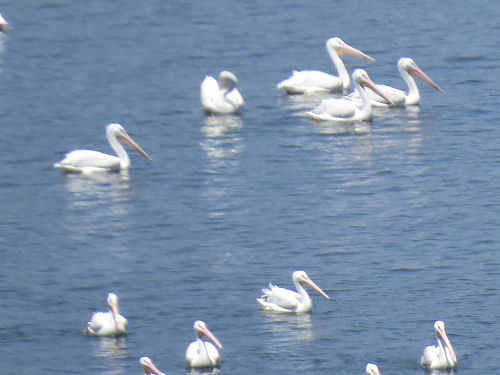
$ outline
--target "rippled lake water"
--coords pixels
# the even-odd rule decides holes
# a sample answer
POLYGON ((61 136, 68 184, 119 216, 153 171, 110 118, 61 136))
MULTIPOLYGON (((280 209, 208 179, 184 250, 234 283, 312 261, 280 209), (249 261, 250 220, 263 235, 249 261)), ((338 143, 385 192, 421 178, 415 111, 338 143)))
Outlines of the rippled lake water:
POLYGON ((2 133, 0 152, 0 357, 4 374, 141 374, 138 358, 148 354, 166 374, 185 374, 184 351, 194 337, 193 320, 203 319, 224 345, 219 374, 364 374, 366 362, 377 362, 383 374, 425 374, 419 363, 423 347, 435 343, 434 320, 444 320, 459 357, 457 374, 490 374, 498 370, 497 341, 500 334, 499 274, 499 105, 500 9, 494 1, 441 3, 432 1, 276 2, 91 1, 5 1, 0 10, 12 27, 0 37, 0 121, 2 133), (404 88, 395 65, 400 56, 409 56, 445 90, 442 94, 420 83, 422 102, 418 108, 376 109, 372 122, 347 125, 315 123, 300 115, 323 97, 284 96, 275 86, 295 69, 334 70, 323 43, 335 35, 377 59, 374 63, 345 57, 346 69, 365 68, 374 81, 404 88), (119 122, 154 159, 152 163, 132 152, 130 175, 66 176, 51 167, 69 150, 81 147, 111 152, 103 133, 108 122, 119 122), (333 298, 330 302, 315 294, 312 315, 281 315, 262 312, 255 299, 270 281, 291 288, 291 272, 302 268, 333 298), (205 117, 199 102, 199 84, 206 74, 216 75, 223 68, 236 73, 246 104, 241 117, 205 117), (93 311, 105 309, 109 291, 119 294, 122 313, 129 319, 129 335, 118 339, 97 339, 81 333, 93 311))

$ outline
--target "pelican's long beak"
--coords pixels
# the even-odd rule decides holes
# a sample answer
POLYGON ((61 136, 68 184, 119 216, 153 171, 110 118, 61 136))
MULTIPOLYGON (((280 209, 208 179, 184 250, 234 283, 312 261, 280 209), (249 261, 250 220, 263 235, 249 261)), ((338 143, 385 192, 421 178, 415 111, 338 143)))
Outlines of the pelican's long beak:
POLYGON ((436 336, 441 340, 445 347, 449 349, 450 354, 452 358, 451 358, 454 364, 458 363, 458 359, 455 351, 453 345, 452 345, 446 332, 444 329, 436 328, 436 336))
POLYGON ((119 139, 129 145, 130 147, 138 152, 151 161, 153 161, 153 159, 135 142, 126 131, 124 131, 120 134, 119 139))
POLYGON ((345 55, 349 55, 355 57, 372 61, 375 61, 375 58, 374 58, 351 46, 345 43, 344 44, 341 48, 337 49, 337 54, 340 56, 345 55))
POLYGON ((204 329, 199 332, 216 344, 216 346, 220 348, 221 349, 223 349, 223 345, 221 343, 213 333, 206 327, 204 329))
POLYGON ((144 374, 148 374, 152 373, 158 375, 166 375, 158 369, 149 357, 141 357, 140 362, 143 366, 144 374))
POLYGON ((358 83, 362 86, 368 87, 369 88, 374 92, 380 96, 390 104, 395 106, 395 103, 377 86, 370 78, 366 76, 367 77, 362 80, 358 83))
POLYGON ((412 68, 408 70, 408 73, 417 77, 421 79, 426 83, 429 85, 442 93, 444 92, 437 84, 420 69, 416 64, 412 64, 412 68))
POLYGON ((314 290, 326 298, 330 300, 331 299, 316 283, 309 278, 310 279, 308 279, 302 282, 305 284, 310 288, 314 290))
POLYGON ((119 330, 123 330, 125 328, 118 323, 118 317, 120 314, 119 308, 118 304, 114 303, 113 303, 109 305, 109 306, 112 313, 113 319, 115 323, 116 328, 119 330))

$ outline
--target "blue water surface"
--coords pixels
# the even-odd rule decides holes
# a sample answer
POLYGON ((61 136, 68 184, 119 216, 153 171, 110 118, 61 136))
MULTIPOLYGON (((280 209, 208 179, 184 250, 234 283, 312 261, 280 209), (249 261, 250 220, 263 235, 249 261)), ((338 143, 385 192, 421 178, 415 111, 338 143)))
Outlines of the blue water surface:
POLYGON ((355 1, 335 2, 315 1, 120 1, 4 0, 0 10, 11 26, 0 38, 0 335, 2 374, 140 374, 139 356, 148 355, 167 374, 187 374, 183 352, 194 337, 193 320, 203 319, 224 345, 220 375, 364 374, 366 362, 377 362, 383 374, 426 374, 419 362, 424 346, 435 343, 434 320, 444 320, 459 357, 458 374, 495 373, 500 365, 496 349, 500 332, 499 286, 500 198, 499 106, 500 8, 495 1, 355 1), (318 124, 301 115, 325 96, 284 96, 275 86, 295 69, 315 69, 335 73, 324 44, 331 36, 336 36, 377 59, 374 63, 345 56, 346 69, 365 68, 374 81, 405 88, 395 66, 401 56, 410 56, 444 90, 442 94, 420 82, 422 102, 417 108, 375 109, 372 123, 318 124), (153 164, 132 151, 130 175, 66 176, 51 167, 67 152, 80 147, 111 152, 105 137, 105 125, 120 121, 134 139, 154 158, 153 164), (313 314, 284 315, 262 312, 255 299, 270 281, 291 288, 291 272, 303 268, 332 298, 331 302, 315 294, 313 314), (206 74, 215 75, 223 69, 236 73, 246 103, 242 116, 206 117, 199 104, 199 85, 206 74), (82 331, 93 311, 106 309, 106 294, 112 290, 120 296, 121 311, 129 320, 129 335, 118 339, 87 337, 82 331))

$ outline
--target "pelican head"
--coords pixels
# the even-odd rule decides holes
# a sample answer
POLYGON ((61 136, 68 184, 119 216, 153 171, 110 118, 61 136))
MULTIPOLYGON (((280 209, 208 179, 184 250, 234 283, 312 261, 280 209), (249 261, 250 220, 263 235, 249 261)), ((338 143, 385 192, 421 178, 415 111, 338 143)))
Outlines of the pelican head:
POLYGON ((356 85, 362 87, 367 87, 374 92, 380 96, 390 104, 395 106, 395 103, 381 90, 378 87, 371 79, 366 71, 362 69, 357 69, 352 73, 352 78, 355 84, 356 85))
POLYGON ((443 344, 444 349, 447 356, 449 356, 451 364, 454 366, 458 363, 458 359, 456 353, 452 344, 446 332, 445 325, 443 321, 436 321, 434 325, 435 331, 437 337, 443 344))
POLYGON ((375 58, 372 57, 365 54, 359 50, 351 46, 344 42, 340 37, 334 37, 327 40, 326 45, 327 50, 333 50, 339 56, 348 55, 359 58, 366 59, 371 61, 375 61, 375 58))
POLYGON ((146 374, 165 375, 165 374, 158 369, 154 364, 150 358, 145 356, 140 358, 140 363, 143 367, 144 373, 146 374))
POLYGON ((198 337, 200 338, 204 336, 211 340, 215 345, 221 349, 223 349, 223 346, 213 333, 211 332, 203 321, 199 320, 198 320, 194 322, 194 329, 198 337))
POLYGON ((128 134, 123 127, 123 126, 117 123, 112 123, 107 126, 106 131, 107 137, 111 145, 113 138, 128 145, 132 148, 151 161, 153 160, 128 134))
POLYGON ((221 71, 219 75, 219 79, 218 81, 219 85, 219 89, 223 90, 227 93, 234 89, 234 87, 236 87, 238 81, 236 76, 232 73, 228 71, 221 71))
POLYGON ((378 366, 372 363, 367 363, 366 368, 366 375, 381 375, 380 371, 379 370, 378 366))
POLYGON ((307 286, 325 297, 325 298, 330 299, 330 298, 315 282, 310 279, 306 272, 301 270, 297 270, 296 272, 295 270, 292 276, 292 280, 296 283, 307 286))
POLYGON ((117 295, 113 293, 109 293, 107 297, 107 302, 108 306, 112 309, 119 309, 118 304, 119 300, 117 295))
POLYGON ((418 77, 426 83, 440 92, 443 93, 443 90, 429 77, 420 69, 413 59, 407 57, 403 57, 399 59, 397 66, 402 76, 404 71, 408 72, 410 75, 418 77))

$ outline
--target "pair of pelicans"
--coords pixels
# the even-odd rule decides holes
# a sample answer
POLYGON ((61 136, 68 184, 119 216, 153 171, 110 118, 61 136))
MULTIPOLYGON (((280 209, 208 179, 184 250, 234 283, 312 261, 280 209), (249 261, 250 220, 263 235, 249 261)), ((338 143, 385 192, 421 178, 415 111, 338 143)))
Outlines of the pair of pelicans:
MULTIPOLYGON (((328 299, 330 298, 304 271, 298 270, 291 275, 296 291, 289 290, 270 283, 268 288, 262 288, 263 295, 256 300, 262 305, 264 310, 280 313, 309 313, 312 309, 312 301, 304 286, 311 288, 328 299)), ((196 333, 196 340, 188 345, 185 356, 188 366, 198 368, 215 367, 219 365, 220 355, 217 348, 222 349, 222 345, 215 335, 211 332, 203 321, 197 320, 194 324, 194 329, 196 333), (204 336, 215 344, 202 340, 204 336)), ((421 360, 421 364, 428 369, 450 369, 456 367, 458 360, 454 349, 446 332, 444 322, 436 320, 434 327, 438 342, 438 346, 427 346, 424 350, 421 360)), ((113 336, 126 334, 127 319, 120 314, 118 298, 115 294, 110 293, 107 300, 110 312, 95 312, 87 326, 85 332, 96 336, 113 336)), ((140 361, 146 374, 164 375, 154 364, 149 357, 141 357, 140 361)), ((380 375, 378 367, 369 363, 366 367, 366 375, 380 375)))
MULTIPOLYGON (((370 120, 372 116, 371 106, 407 106, 419 104, 420 94, 414 76, 418 77, 438 91, 443 92, 441 88, 419 68, 411 58, 403 57, 398 62, 398 70, 409 88, 407 92, 384 85, 376 85, 370 78, 365 70, 357 69, 351 74, 355 89, 352 93, 339 99, 324 99, 320 104, 307 114, 315 120, 338 121, 357 121, 370 120)), ((351 81, 341 56, 348 55, 359 58, 374 61, 374 58, 349 45, 339 38, 335 37, 326 41, 326 48, 337 71, 337 76, 318 71, 294 71, 291 77, 279 83, 277 87, 291 94, 306 94, 322 92, 347 91, 351 81)), ((118 156, 113 156, 90 150, 77 150, 66 154, 65 158, 53 166, 68 172, 127 171, 130 165, 130 160, 127 153, 119 142, 124 142, 150 160, 152 159, 126 132, 120 124, 109 124, 106 130, 108 141, 118 156)), ((236 87, 237 79, 233 73, 222 70, 218 80, 210 76, 206 76, 200 85, 200 100, 205 111, 214 114, 229 114, 239 112, 244 104, 244 99, 236 87)))

